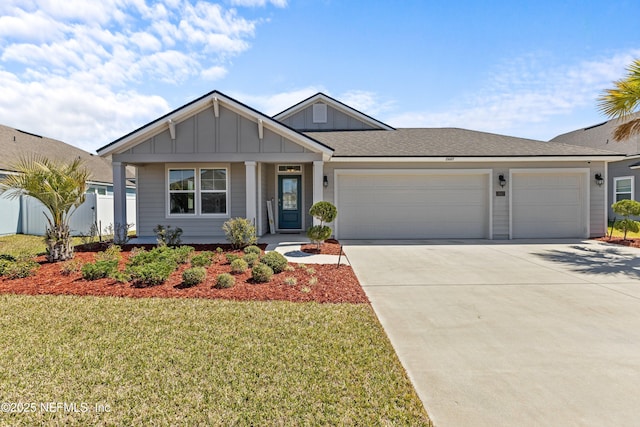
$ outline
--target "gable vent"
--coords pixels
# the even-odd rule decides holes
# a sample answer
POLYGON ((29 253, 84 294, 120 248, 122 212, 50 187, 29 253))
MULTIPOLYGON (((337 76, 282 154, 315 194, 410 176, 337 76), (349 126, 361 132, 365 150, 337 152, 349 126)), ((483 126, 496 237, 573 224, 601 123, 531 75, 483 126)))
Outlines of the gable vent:
POLYGON ((317 104, 313 104, 313 123, 327 123, 327 104, 319 103, 315 103, 317 104))

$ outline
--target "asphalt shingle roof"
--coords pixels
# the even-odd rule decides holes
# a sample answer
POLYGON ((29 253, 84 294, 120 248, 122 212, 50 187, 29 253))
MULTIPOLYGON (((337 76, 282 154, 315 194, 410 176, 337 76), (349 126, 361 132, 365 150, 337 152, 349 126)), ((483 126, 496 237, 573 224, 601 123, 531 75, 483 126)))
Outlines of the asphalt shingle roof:
POLYGON ((455 128, 402 128, 394 130, 307 132, 305 134, 335 149, 334 157, 515 157, 538 156, 608 156, 621 154, 612 151, 566 144, 534 140, 455 128))
POLYGON ((109 160, 90 153, 61 141, 28 133, 6 126, 0 125, 0 151, 2 154, 0 157, 0 170, 4 170, 11 171, 13 163, 26 155, 34 154, 43 155, 52 160, 68 162, 76 158, 82 159, 87 168, 91 171, 91 177, 89 181, 107 183, 112 183, 112 168, 109 160))

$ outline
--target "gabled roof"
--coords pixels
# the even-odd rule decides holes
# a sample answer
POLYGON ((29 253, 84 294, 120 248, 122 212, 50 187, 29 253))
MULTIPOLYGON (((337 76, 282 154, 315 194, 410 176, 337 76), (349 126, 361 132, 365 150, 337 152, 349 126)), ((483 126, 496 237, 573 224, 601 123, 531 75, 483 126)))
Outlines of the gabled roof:
POLYGON ((218 91, 214 90, 186 104, 143 126, 97 150, 99 155, 104 156, 122 152, 169 128, 169 122, 176 124, 206 109, 216 110, 221 105, 257 123, 261 121, 263 125, 274 132, 295 142, 313 151, 322 153, 328 157, 334 152, 331 148, 283 124, 260 112, 218 91))
POLYGON ((6 126, 0 125, 0 165, 0 170, 12 171, 12 165, 22 157, 34 154, 40 155, 56 161, 66 162, 78 158, 82 160, 87 168, 91 171, 90 182, 112 183, 112 169, 110 161, 58 140, 41 136, 6 126))
POLYGON ((623 155, 611 151, 565 144, 540 141, 456 128, 403 128, 390 131, 381 131, 375 130, 365 131, 307 132, 306 134, 334 148, 334 159, 340 157, 382 157, 386 158, 401 157, 555 157, 614 157, 623 155))
POLYGON ((320 92, 312 96, 277 114, 273 116, 274 119, 279 120, 283 120, 310 106, 317 102, 323 102, 340 111, 346 114, 354 117, 370 125, 375 128, 385 130, 393 130, 394 128, 378 120, 355 109, 321 92, 320 92))
MULTIPOLYGON (((611 150, 624 153, 628 155, 640 154, 640 135, 637 135, 625 141, 613 141, 613 133, 615 129, 619 124, 624 122, 617 119, 612 119, 607 121, 559 135, 550 140, 552 142, 559 142, 563 143, 611 150)), ((629 116, 629 119, 640 117, 640 113, 636 113, 629 116)))

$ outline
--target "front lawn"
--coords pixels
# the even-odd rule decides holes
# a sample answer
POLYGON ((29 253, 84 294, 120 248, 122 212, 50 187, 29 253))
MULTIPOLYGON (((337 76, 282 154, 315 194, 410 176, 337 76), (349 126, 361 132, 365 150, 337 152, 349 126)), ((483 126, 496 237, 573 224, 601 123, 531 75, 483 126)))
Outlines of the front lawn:
POLYGON ((36 411, 29 413, 0 413, 1 425, 225 425, 257 426, 286 425, 392 425, 429 426, 428 418, 371 307, 366 304, 330 304, 275 302, 242 302, 194 299, 139 299, 100 297, 0 295, 0 386, 3 402, 15 402, 14 409, 25 408, 17 404, 36 404, 36 411))

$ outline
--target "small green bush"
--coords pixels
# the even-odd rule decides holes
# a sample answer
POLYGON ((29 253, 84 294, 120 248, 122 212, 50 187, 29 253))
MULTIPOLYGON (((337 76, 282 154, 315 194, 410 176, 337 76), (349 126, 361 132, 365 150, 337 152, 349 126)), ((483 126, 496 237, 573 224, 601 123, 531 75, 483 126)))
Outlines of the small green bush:
POLYGON ((295 286, 297 283, 297 279, 294 277, 287 277, 284 279, 284 283, 291 286, 295 286))
POLYGON ((210 251, 204 251, 194 255, 191 259, 191 265, 194 267, 209 267, 213 261, 214 253, 210 251))
POLYGON ((183 231, 179 226, 174 229, 170 226, 165 227, 159 223, 153 230, 156 234, 158 246, 169 246, 174 247, 180 245, 181 241, 181 236, 183 231))
POLYGON ((259 259, 259 255, 254 253, 247 253, 242 259, 247 263, 249 267, 253 267, 255 264, 259 259))
POLYGON ((82 275, 85 280, 96 280, 109 277, 113 275, 117 271, 118 261, 116 260, 103 260, 92 263, 88 263, 82 266, 81 271, 82 275))
POLYGON ((61 267, 61 274, 65 275, 67 276, 80 271, 82 266, 82 265, 81 261, 77 260, 70 260, 64 262, 61 267))
POLYGON ((226 221, 222 227, 227 239, 234 248, 238 249, 246 246, 255 244, 257 241, 255 226, 248 219, 242 218, 233 218, 226 221))
POLYGON ((328 226, 324 225, 315 225, 310 227, 307 231, 307 236, 310 240, 318 245, 326 240, 330 237, 332 233, 332 229, 328 226))
POLYGON ((135 285, 140 286, 151 286, 158 285, 166 281, 172 272, 177 268, 177 264, 174 261, 168 260, 157 261, 142 265, 130 266, 126 272, 131 275, 131 277, 135 285))
POLYGON ((26 278, 34 275, 40 266, 37 262, 32 259, 22 258, 12 262, 8 262, 2 269, 2 275, 10 279, 26 278))
POLYGON ((121 258, 121 250, 120 246, 116 245, 110 245, 106 250, 102 252, 97 252, 95 260, 98 261, 119 261, 121 258))
POLYGON ((173 249, 174 255, 174 260, 179 264, 186 264, 189 260, 195 250, 192 246, 180 246, 173 249))
POLYGON ((172 262, 177 263, 175 250, 166 246, 154 247, 151 251, 147 251, 143 248, 141 248, 131 255, 128 262, 128 266, 139 266, 155 262, 172 262))
POLYGON ((205 280, 206 276, 206 269, 203 267, 193 267, 185 270, 182 274, 183 283, 187 286, 193 286, 201 283, 205 280))
POLYGON ((255 254, 259 256, 262 252, 260 248, 258 246, 252 245, 244 248, 244 253, 247 254, 255 254))
POLYGON ((268 265, 261 263, 257 263, 252 269, 252 278, 255 282, 260 283, 265 283, 270 281, 272 276, 273 276, 274 272, 268 265))
POLYGON ((14 263, 15 261, 8 260, 6 259, 0 259, 0 276, 4 276, 4 272, 9 265, 14 263))
POLYGON ((285 270, 288 264, 287 259, 283 255, 278 252, 274 251, 270 251, 263 256, 260 262, 270 267, 273 271, 273 272, 277 274, 285 270))
POLYGON ((234 253, 226 253, 225 256, 227 260, 227 261, 230 265, 234 260, 241 258, 240 257, 238 254, 234 253))
POLYGON ((10 254, 0 254, 0 261, 9 261, 13 262, 17 261, 17 258, 14 256, 10 254))
POLYGON ((248 263, 244 260, 240 258, 236 259, 231 262, 231 272, 235 274, 240 274, 244 273, 247 269, 248 267, 248 263))
POLYGON ((235 279, 231 274, 225 273, 221 273, 223 274, 218 275, 216 280, 216 284, 215 287, 220 289, 224 289, 233 287, 235 284, 235 279))

